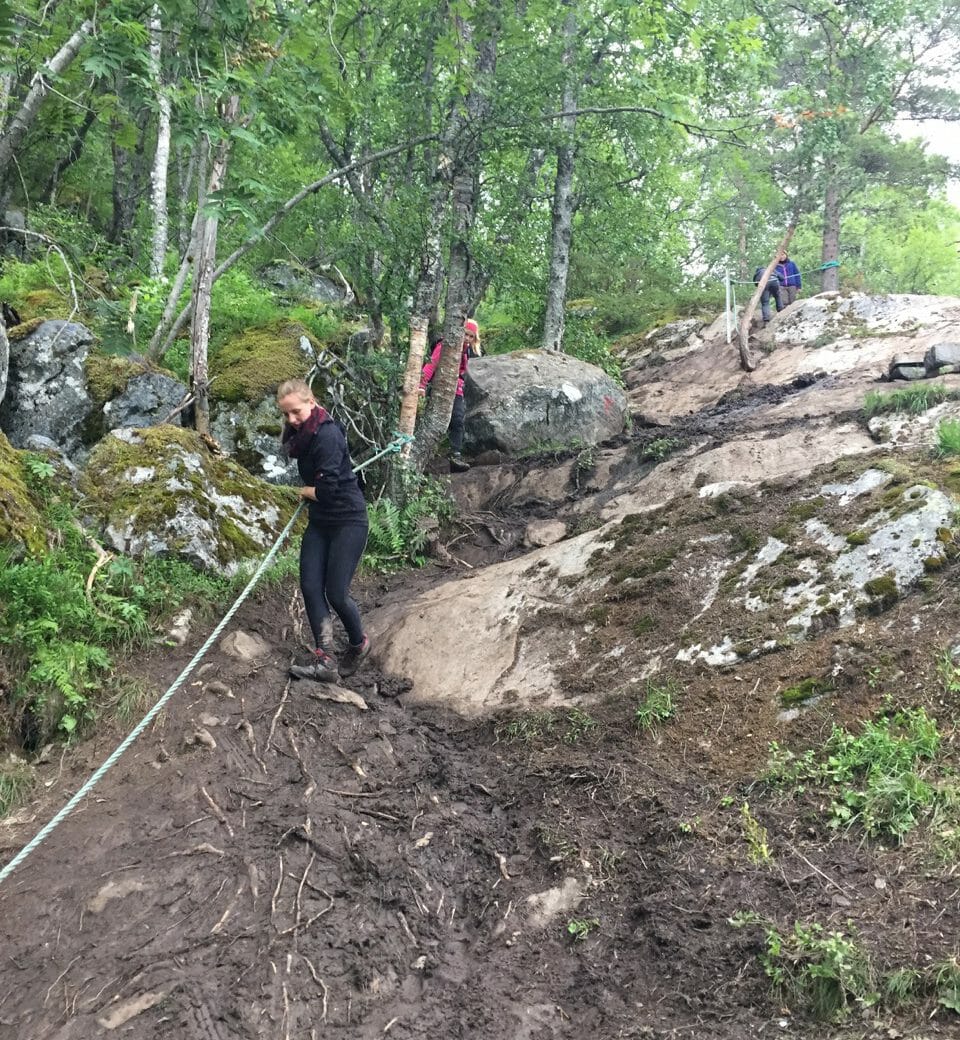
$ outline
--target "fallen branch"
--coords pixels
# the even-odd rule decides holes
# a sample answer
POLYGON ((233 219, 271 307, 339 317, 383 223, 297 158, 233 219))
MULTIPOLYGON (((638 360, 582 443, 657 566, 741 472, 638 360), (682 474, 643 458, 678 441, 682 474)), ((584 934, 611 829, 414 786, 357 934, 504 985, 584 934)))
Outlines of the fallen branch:
POLYGON ((226 829, 230 837, 234 838, 234 832, 223 812, 206 790, 202 785, 200 790, 204 798, 220 822, 226 829))

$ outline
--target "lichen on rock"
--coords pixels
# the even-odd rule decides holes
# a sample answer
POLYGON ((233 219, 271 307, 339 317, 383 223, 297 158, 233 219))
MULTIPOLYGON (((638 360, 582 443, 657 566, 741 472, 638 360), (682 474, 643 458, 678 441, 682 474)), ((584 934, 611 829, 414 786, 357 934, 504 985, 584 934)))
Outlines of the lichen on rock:
POLYGON ((283 380, 304 377, 313 364, 318 346, 303 325, 286 320, 279 320, 271 324, 251 329, 226 344, 211 360, 211 396, 214 400, 257 402, 274 391, 283 380))
POLYGON ((159 426, 141 430, 125 429, 112 431, 92 452, 80 483, 88 505, 103 529, 104 539, 116 550, 132 556, 165 555, 181 557, 202 568, 233 576, 245 563, 262 555, 279 533, 297 503, 293 491, 264 483, 230 460, 213 456, 195 432, 172 426, 159 426))
POLYGON ((46 548, 46 536, 41 514, 31 499, 23 474, 19 453, 15 451, 5 436, 0 432, 0 545, 13 547, 15 553, 24 550, 30 553, 37 553, 46 548))

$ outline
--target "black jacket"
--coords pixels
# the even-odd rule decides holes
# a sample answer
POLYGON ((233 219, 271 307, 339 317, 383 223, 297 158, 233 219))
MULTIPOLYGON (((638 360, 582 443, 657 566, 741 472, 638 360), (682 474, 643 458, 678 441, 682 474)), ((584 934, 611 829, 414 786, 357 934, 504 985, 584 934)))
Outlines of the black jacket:
POLYGON ((297 457, 298 474, 305 485, 315 487, 316 501, 308 501, 308 514, 311 521, 331 526, 346 524, 367 524, 366 504, 351 462, 345 436, 340 426, 329 415, 315 433, 307 451, 297 457))

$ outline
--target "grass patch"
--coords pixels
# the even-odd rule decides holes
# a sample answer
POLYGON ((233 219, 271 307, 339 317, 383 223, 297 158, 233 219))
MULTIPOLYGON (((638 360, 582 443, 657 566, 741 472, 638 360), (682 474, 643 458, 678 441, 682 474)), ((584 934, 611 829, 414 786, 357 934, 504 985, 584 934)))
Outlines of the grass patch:
POLYGON ((10 755, 6 764, 0 765, 0 818, 4 818, 26 801, 35 783, 35 772, 27 763, 10 755))
POLYGON ((941 457, 954 457, 960 455, 960 420, 950 419, 940 423, 937 429, 937 445, 936 452, 941 457))
POLYGON ((676 712, 677 685, 673 679, 657 685, 651 680, 647 680, 645 695, 643 699, 637 706, 634 713, 634 724, 640 732, 649 732, 655 729, 659 724, 673 718, 676 712))
POLYGON ((801 791, 808 782, 823 788, 830 799, 827 815, 829 827, 836 828, 858 825, 872 838, 902 842, 904 836, 922 821, 930 819, 939 808, 948 808, 956 801, 957 791, 951 785, 930 780, 931 769, 941 746, 937 723, 921 707, 868 721, 858 735, 836 725, 822 748, 797 756, 772 743, 766 779, 774 783, 795 785, 801 791))
POLYGON ((942 383, 920 383, 892 391, 869 391, 864 400, 863 411, 865 419, 869 419, 877 415, 895 413, 920 414, 945 401, 956 398, 957 394, 942 383))

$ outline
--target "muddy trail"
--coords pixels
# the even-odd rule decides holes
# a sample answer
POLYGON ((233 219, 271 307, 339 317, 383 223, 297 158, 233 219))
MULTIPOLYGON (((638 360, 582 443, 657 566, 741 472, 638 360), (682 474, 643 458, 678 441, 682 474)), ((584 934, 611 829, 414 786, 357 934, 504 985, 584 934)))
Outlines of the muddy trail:
MULTIPOLYGON (((63 1040, 106 1036, 203 1040, 446 1036, 478 1038, 618 1037, 957 1036, 960 1030, 936 1013, 915 1034, 894 1031, 882 1017, 847 1028, 828 1026, 778 1003, 758 962, 763 934, 730 926, 730 918, 752 910, 783 920, 810 914, 842 921, 852 915, 894 954, 940 949, 960 925, 954 880, 945 873, 912 875, 909 887, 892 883, 902 864, 896 854, 854 839, 828 839, 791 806, 764 805, 756 810, 778 840, 774 870, 745 856, 740 814, 752 763, 705 754, 717 725, 716 700, 704 686, 667 731, 640 732, 622 702, 608 698, 593 710, 468 722, 451 715, 403 706, 404 680, 366 667, 343 689, 286 679, 297 622, 296 598, 287 589, 246 604, 233 627, 266 641, 268 654, 243 663, 216 647, 186 688, 94 792, 0 888, 0 1037, 63 1040)), ((0 826, 0 856, 8 860, 111 750, 117 735, 104 734, 52 770, 46 798, 0 826)), ((185 650, 159 652, 139 664, 159 693, 190 657, 185 650)), ((718 723, 734 748, 749 731, 750 719, 728 720, 725 706, 718 723)), ((367 605, 407 593, 402 586, 366 588, 367 605)))
MULTIPOLYGON (((942 719, 956 718, 956 693, 942 694, 932 648, 952 645, 960 628, 956 563, 929 577, 923 598, 907 597, 841 636, 829 628, 794 646, 716 670, 695 662, 665 669, 678 709, 652 721, 639 713, 640 651, 652 654, 697 614, 703 591, 685 569, 673 585, 665 570, 689 546, 708 546, 731 533, 754 548, 814 485, 769 490, 762 504, 728 495, 704 502, 695 493, 671 503, 668 523, 635 517, 622 528, 623 543, 596 559, 597 572, 644 563, 630 583, 596 583, 595 598, 528 618, 526 632, 585 645, 561 679, 567 707, 470 718, 412 703, 409 680, 368 664, 342 687, 288 680, 287 668, 300 643, 300 599, 294 586, 255 593, 183 689, 78 809, 0 887, 0 1040, 86 1040, 103 1037, 193 1040, 292 1040, 443 1037, 497 1040, 668 1038, 853 1037, 890 1040, 960 1037, 960 1019, 928 986, 893 1005, 850 1002, 844 1015, 817 1019, 810 1001, 773 986, 763 966, 766 922, 816 921, 863 942, 881 970, 956 963, 960 888, 955 860, 936 858, 922 839, 899 846, 828 826, 822 792, 783 793, 762 782, 772 740, 800 750, 822 746, 835 724, 852 725, 896 706, 924 706, 942 719), (836 689, 783 722, 778 691, 807 677, 837 674, 836 689), (240 631, 262 650, 238 659, 228 640, 240 631)), ((521 553, 527 521, 568 515, 572 533, 580 505, 595 509, 612 493, 570 454, 475 469, 454 480, 462 507, 457 535, 444 539, 430 568, 360 584, 361 607, 368 618, 452 577, 468 575, 521 553)), ((658 463, 655 440, 718 441, 750 426, 777 429, 779 405, 813 402, 827 381, 802 377, 786 386, 750 386, 669 427, 636 425, 607 474, 634 473, 636 484, 658 463)), ((0 824, 0 862, 8 862, 122 740, 139 714, 44 765, 41 797, 0 824)), ((197 631, 193 646, 157 649, 125 666, 156 697, 166 690, 206 635, 197 631)), ((943 737, 949 761, 957 761, 957 726, 948 724, 943 737)))

